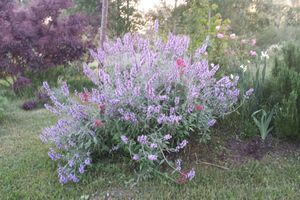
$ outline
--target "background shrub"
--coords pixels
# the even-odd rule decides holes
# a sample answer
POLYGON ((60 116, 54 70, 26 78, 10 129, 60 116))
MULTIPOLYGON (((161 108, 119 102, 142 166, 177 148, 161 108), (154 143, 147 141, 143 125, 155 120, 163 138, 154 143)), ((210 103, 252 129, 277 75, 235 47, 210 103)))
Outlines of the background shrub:
POLYGON ((29 101, 24 102, 22 106, 22 110, 23 109, 27 111, 31 110, 36 109, 38 105, 37 101, 33 100, 29 100, 29 101))
POLYGON ((277 103, 277 114, 275 119, 275 123, 276 133, 281 136, 291 138, 300 138, 300 96, 299 98, 300 90, 300 46, 291 43, 287 43, 282 49, 282 52, 276 57, 275 64, 273 71, 272 84, 273 82, 272 90, 272 94, 271 98, 277 103))

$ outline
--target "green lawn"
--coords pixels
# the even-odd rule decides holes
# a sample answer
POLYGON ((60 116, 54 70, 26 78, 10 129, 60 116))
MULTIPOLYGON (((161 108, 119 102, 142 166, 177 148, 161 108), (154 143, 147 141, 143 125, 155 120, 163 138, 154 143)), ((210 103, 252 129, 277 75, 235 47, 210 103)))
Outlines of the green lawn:
POLYGON ((116 164, 106 161, 96 166, 95 169, 91 169, 81 182, 77 184, 70 184, 63 186, 58 183, 56 171, 56 164, 47 157, 47 148, 39 139, 39 134, 44 127, 54 123, 56 119, 44 110, 40 110, 25 112, 18 108, 18 103, 12 103, 10 107, 9 113, 5 121, 0 123, 0 199, 85 199, 84 196, 94 199, 206 199, 271 199, 291 199, 300 200, 300 156, 297 154, 282 156, 269 154, 262 161, 251 161, 241 166, 232 166, 230 171, 204 165, 195 165, 197 173, 196 178, 192 182, 182 185, 178 185, 162 180, 155 179, 155 180, 144 182, 137 186, 129 187, 133 175, 123 163, 116 164), (109 193, 110 197, 106 197, 109 193))

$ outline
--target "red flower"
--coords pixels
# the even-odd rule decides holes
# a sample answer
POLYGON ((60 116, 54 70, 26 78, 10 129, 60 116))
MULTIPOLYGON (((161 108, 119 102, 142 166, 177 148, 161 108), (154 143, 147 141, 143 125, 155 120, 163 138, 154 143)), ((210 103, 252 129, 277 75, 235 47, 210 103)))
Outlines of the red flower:
POLYGON ((105 110, 105 105, 103 104, 99 104, 98 107, 100 111, 100 113, 102 113, 103 114, 105 110))
POLYGON ((175 181, 179 184, 183 184, 187 182, 188 180, 188 172, 181 172, 180 175, 180 177, 175 181))
POLYGON ((176 61, 177 67, 180 68, 185 67, 186 66, 185 62, 182 58, 178 58, 176 61))
POLYGON ((86 91, 82 93, 82 101, 84 102, 88 102, 89 100, 89 92, 86 91))
POLYGON ((99 127, 103 126, 103 122, 101 120, 97 119, 94 121, 94 125, 95 127, 99 127))
POLYGON ((202 105, 196 105, 195 108, 195 110, 200 111, 204 110, 204 106, 202 105))

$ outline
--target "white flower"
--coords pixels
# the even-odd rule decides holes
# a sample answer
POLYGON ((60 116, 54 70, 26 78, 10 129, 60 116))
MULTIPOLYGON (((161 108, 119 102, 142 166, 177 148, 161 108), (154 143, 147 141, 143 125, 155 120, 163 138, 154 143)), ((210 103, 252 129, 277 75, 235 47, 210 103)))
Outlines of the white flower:
POLYGON ((218 33, 217 36, 217 38, 221 39, 224 38, 224 34, 222 33, 218 33))
POLYGON ((231 40, 232 39, 236 39, 236 35, 237 34, 233 33, 231 34, 230 35, 231 40))
POLYGON ((268 56, 267 51, 263 52, 262 50, 261 53, 261 59, 265 59, 264 58, 268 60, 269 58, 269 54, 268 56))
POLYGON ((52 17, 50 16, 46 17, 43 21, 43 24, 47 25, 52 21, 52 17))
POLYGON ((243 71, 244 72, 248 71, 247 70, 247 66, 245 65, 246 66, 242 65, 240 67, 243 71))

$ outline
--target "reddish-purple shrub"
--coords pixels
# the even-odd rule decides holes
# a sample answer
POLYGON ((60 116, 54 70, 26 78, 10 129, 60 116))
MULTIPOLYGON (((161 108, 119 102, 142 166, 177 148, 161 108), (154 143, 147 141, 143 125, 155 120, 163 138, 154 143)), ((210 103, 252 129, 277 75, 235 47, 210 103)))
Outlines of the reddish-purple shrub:
POLYGON ((31 100, 24 102, 22 106, 22 109, 27 110, 32 110, 36 108, 37 108, 37 102, 34 100, 31 100))
POLYGON ((86 22, 85 18, 79 14, 61 17, 62 10, 71 6, 71 0, 42 0, 34 1, 29 5, 25 7, 21 7, 9 0, 1 0, 0 5, 0 65, 0 78, 4 78, 10 76, 16 81, 19 76, 23 76, 27 72, 39 72, 65 63, 80 58, 86 50, 86 43, 81 40, 86 22))

